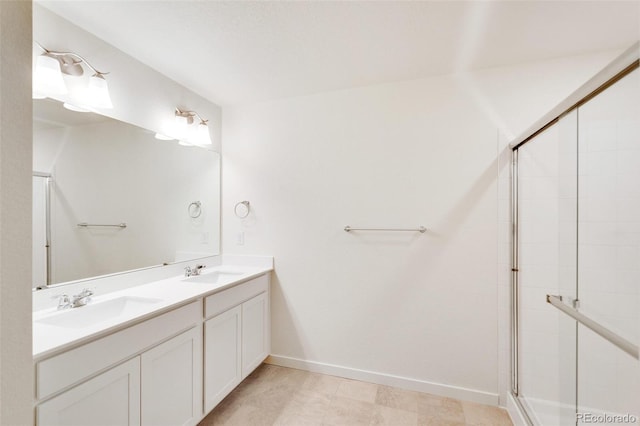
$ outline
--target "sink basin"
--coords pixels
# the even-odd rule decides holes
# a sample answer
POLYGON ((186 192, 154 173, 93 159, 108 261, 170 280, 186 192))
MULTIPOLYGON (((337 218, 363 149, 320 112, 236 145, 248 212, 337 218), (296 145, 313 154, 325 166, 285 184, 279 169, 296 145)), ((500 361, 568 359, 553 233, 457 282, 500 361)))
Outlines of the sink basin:
POLYGON ((162 302, 162 299, 128 296, 124 296, 102 302, 94 303, 90 303, 85 306, 57 312, 47 317, 34 321, 38 323, 60 327, 77 329, 86 327, 121 316, 137 312, 147 308, 151 305, 162 302))
POLYGON ((208 284, 216 284, 228 280, 232 280, 243 274, 243 272, 233 271, 212 271, 200 275, 187 278, 182 281, 186 282, 208 284))

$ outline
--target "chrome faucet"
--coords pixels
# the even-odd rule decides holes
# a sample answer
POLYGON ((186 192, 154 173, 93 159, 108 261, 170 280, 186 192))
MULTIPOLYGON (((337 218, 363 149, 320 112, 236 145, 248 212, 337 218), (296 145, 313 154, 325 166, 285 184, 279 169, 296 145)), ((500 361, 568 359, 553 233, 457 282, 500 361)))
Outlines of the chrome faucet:
POLYGON ((78 294, 73 296, 72 299, 72 307, 74 308, 84 306, 90 302, 91 301, 91 297, 94 293, 90 290, 88 289, 84 289, 78 294))
POLYGON ((184 267, 185 271, 185 277, 197 276, 201 274, 202 269, 206 268, 206 265, 198 264, 196 264, 193 268, 189 266, 184 267))
POLYGON ((71 302, 69 297, 67 294, 63 294, 59 296, 58 307, 57 305, 57 310, 62 310, 71 308, 71 302))
POLYGON ((92 290, 87 289, 83 289, 80 293, 72 296, 71 297, 66 294, 60 295, 58 303, 57 310, 62 310, 66 309, 75 308, 87 305, 91 301, 91 297, 93 294, 92 290))

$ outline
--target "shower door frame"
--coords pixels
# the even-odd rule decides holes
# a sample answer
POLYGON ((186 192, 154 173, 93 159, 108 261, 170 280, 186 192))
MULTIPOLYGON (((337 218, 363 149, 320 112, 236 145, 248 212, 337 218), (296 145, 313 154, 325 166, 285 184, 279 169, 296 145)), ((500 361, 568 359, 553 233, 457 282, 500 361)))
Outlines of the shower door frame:
POLYGON ((524 420, 531 426, 535 425, 525 405, 520 397, 520 362, 519 321, 520 317, 519 306, 519 284, 518 280, 519 266, 519 233, 518 176, 518 149, 553 125, 557 124, 562 116, 576 109, 590 100, 624 77, 640 67, 640 41, 628 49, 598 74, 573 93, 562 103, 536 123, 522 136, 514 141, 510 145, 512 151, 511 166, 511 221, 512 231, 511 246, 510 339, 511 352, 510 361, 510 394, 524 420))
POLYGON ((45 190, 45 252, 46 250, 45 259, 46 263, 45 270, 46 277, 44 287, 50 287, 52 278, 51 277, 52 262, 51 249, 52 240, 51 233, 51 187, 53 178, 50 173, 37 172, 33 171, 32 177, 44 178, 45 190))

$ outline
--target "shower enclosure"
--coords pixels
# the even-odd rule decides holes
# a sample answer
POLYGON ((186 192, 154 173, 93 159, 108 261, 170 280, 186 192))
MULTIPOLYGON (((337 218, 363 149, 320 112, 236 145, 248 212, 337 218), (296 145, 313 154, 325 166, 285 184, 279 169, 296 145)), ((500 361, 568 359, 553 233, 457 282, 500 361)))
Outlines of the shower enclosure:
POLYGON ((637 346, 640 342, 640 73, 637 58, 598 89, 568 108, 560 115, 513 149, 512 194, 513 221, 512 340, 512 394, 532 424, 547 426, 593 424, 640 424, 640 365, 637 346))

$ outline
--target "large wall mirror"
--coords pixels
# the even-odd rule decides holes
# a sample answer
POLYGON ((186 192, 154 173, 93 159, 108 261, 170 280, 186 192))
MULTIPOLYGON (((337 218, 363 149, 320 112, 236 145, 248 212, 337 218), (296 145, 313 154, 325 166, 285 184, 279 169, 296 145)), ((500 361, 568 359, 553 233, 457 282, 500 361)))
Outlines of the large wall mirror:
POLYGON ((33 288, 40 287, 220 254, 220 157, 218 153, 198 147, 183 146, 174 141, 157 140, 150 131, 90 112, 76 112, 65 109, 61 103, 50 99, 34 100, 33 164, 33 288))

